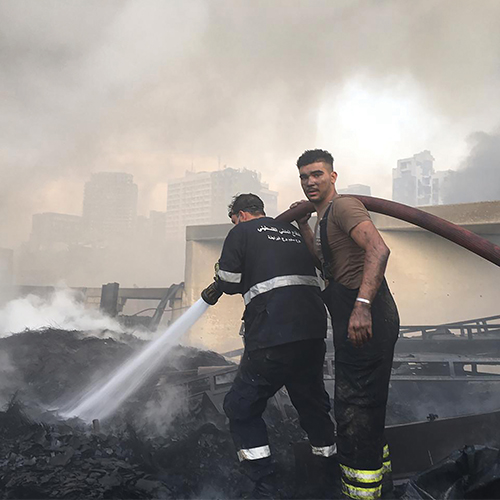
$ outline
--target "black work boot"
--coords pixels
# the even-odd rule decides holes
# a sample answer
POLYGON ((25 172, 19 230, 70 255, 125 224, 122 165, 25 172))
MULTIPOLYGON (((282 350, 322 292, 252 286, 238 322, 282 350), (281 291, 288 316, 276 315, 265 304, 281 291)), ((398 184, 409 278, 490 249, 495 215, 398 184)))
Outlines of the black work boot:
POLYGON ((264 477, 256 482, 253 492, 253 498, 258 499, 278 499, 279 497, 278 490, 276 486, 276 479, 274 474, 264 477))
POLYGON ((243 495, 243 498, 254 499, 270 499, 279 498, 278 491, 276 484, 277 482, 276 465, 271 457, 267 457, 262 459, 250 461, 243 461, 242 464, 244 473, 252 480, 255 486, 252 491, 243 495))
POLYGON ((340 470, 336 456, 327 457, 317 456, 313 456, 312 463, 316 471, 315 487, 311 487, 311 493, 315 498, 322 499, 335 499, 339 498, 341 493, 340 478, 340 470))
POLYGON ((382 484, 382 498, 386 498, 389 499, 394 497, 394 486, 392 472, 388 471, 389 472, 385 472, 383 477, 382 484))

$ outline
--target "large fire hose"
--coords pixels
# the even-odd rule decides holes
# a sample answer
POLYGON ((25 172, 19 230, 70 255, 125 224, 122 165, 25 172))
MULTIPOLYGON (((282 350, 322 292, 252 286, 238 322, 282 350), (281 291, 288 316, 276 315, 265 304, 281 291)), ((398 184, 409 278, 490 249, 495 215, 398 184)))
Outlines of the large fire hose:
MULTIPOLYGON (((410 223, 420 227, 451 241, 500 267, 500 247, 470 231, 439 217, 409 206, 399 203, 369 196, 357 195, 348 195, 359 199, 365 206, 367 210, 396 218, 410 223)), ((276 217, 277 220, 289 222, 302 218, 307 214, 315 211, 313 204, 309 202, 299 204, 295 207, 284 212, 276 217)), ((218 289, 215 281, 201 293, 203 300, 213 306, 222 294, 218 289)))
MULTIPOLYGON (((500 267, 500 247, 470 231, 439 217, 407 205, 370 196, 350 195, 358 199, 366 206, 367 210, 396 218, 413 224, 449 240, 459 245, 493 263, 500 267)), ((306 202, 284 212, 276 217, 276 219, 288 222, 302 218, 307 214, 315 211, 312 202, 306 202)))

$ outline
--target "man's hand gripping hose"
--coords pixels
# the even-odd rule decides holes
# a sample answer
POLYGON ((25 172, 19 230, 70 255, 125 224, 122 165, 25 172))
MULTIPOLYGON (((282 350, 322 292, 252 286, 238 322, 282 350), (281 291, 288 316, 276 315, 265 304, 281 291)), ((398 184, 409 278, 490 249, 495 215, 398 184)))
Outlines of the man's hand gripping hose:
POLYGON ((214 266, 214 272, 215 270, 214 278, 214 282, 212 283, 201 292, 201 298, 209 305, 215 305, 223 293, 218 286, 218 282, 219 262, 217 261, 214 266))
POLYGON ((201 292, 201 297, 207 304, 211 305, 215 305, 221 296, 222 296, 223 292, 219 290, 217 281, 215 281, 212 283, 201 292))

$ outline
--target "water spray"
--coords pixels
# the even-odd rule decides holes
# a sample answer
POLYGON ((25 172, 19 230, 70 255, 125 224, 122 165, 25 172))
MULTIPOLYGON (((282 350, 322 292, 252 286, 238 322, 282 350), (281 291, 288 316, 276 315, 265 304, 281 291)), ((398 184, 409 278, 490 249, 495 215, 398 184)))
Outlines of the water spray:
POLYGON ((178 340, 200 319, 209 306, 204 300, 199 299, 159 337, 147 345, 115 371, 104 385, 94 386, 84 394, 76 404, 62 414, 63 418, 78 417, 85 421, 90 422, 97 419, 101 420, 113 414, 121 405, 128 398, 145 383, 148 378, 159 368, 165 357, 178 340))

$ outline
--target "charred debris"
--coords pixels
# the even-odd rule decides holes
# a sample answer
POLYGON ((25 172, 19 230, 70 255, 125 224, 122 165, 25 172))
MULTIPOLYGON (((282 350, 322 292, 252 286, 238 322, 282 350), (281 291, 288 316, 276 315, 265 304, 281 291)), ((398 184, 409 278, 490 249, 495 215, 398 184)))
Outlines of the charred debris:
MULTIPOLYGON (((238 498, 253 487, 239 468, 221 405, 237 367, 230 359, 214 352, 179 346, 172 350, 161 369, 110 419, 90 425, 75 418, 64 420, 58 413, 87 388, 100 382, 144 344, 142 340, 127 334, 112 338, 105 332, 98 337, 78 332, 47 329, 42 331, 27 331, 0 339, 1 384, 0 393, 0 497, 5 498, 238 498)), ((498 427, 500 422, 500 378, 493 369, 498 365, 498 317, 433 328, 415 327, 403 330, 397 353, 388 412, 388 437, 392 450, 396 479, 404 479, 395 495, 402 498, 444 498, 476 498, 500 498, 500 472, 498 427), (445 346, 449 355, 440 354, 435 348, 440 343, 445 346)), ((316 472, 295 412, 282 390, 271 402, 265 415, 269 428, 271 444, 278 463, 281 492, 284 498, 336 497, 333 491, 318 492, 316 472)), ((330 354, 324 367, 328 391, 334 376, 330 354)))
MULTIPOLYGON (((196 374, 213 366, 228 367, 232 364, 217 353, 179 346, 170 353, 163 368, 113 417, 92 426, 77 419, 63 420, 58 415, 58 409, 120 364, 143 345, 143 341, 125 334, 119 339, 89 337, 81 333, 50 329, 41 331, 28 331, 0 339, 0 352, 4 362, 2 391, 4 408, 0 415, 0 497, 5 498, 236 498, 253 487, 240 471, 225 420, 203 393, 190 394, 184 381, 196 378, 196 374)), ((293 476, 292 442, 303 440, 303 433, 291 418, 283 428, 280 410, 272 406, 268 412, 271 436, 285 469, 290 471, 289 482, 293 476)))

